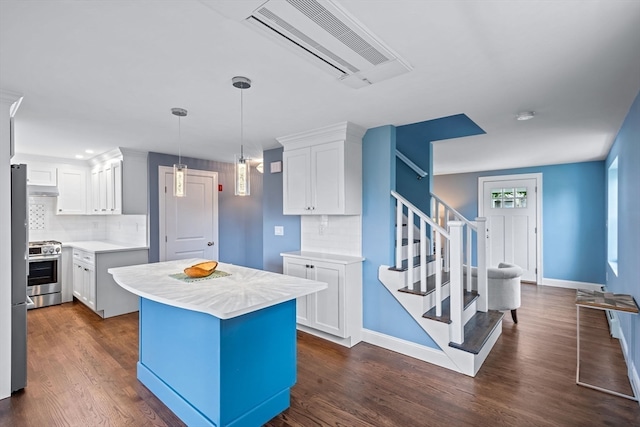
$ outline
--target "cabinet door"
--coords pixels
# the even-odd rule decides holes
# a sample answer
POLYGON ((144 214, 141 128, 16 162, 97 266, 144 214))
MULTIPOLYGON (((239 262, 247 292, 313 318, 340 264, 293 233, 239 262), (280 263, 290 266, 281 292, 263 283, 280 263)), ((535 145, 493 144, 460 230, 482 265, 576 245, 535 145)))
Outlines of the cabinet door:
POLYGON ((84 281, 84 274, 82 265, 74 262, 73 265, 73 294, 78 300, 83 301, 84 281))
POLYGON ((86 214, 87 198, 87 171, 82 169, 67 169, 59 168, 57 178, 58 181, 59 195, 57 199, 57 214, 86 214))
POLYGON ((95 271, 93 267, 85 266, 83 269, 83 274, 84 292, 83 299, 90 308, 95 311, 96 309, 96 288, 95 271))
POLYGON ((310 168, 310 148, 294 149, 283 152, 283 213, 297 215, 311 213, 311 208, 310 195, 311 191, 310 168))
POLYGON ((29 162, 27 168, 27 183, 30 185, 53 186, 57 186, 57 167, 45 164, 29 162))
POLYGON ((311 295, 313 303, 311 310, 313 315, 310 326, 316 329, 335 335, 342 337, 346 337, 345 309, 344 305, 345 299, 345 273, 343 265, 337 264, 314 261, 312 269, 315 280, 328 283, 328 288, 311 295))
MULTIPOLYGON (((284 258, 284 266, 283 270, 284 274, 301 278, 307 278, 308 268, 309 262, 304 260, 296 259, 284 258)), ((309 314, 308 305, 309 307, 308 298, 309 296, 298 297, 296 301, 296 322, 305 325, 309 325, 309 314)))
POLYGON ((311 147, 311 165, 310 169, 311 175, 312 213, 317 214, 340 214, 344 213, 345 208, 344 153, 344 142, 332 142, 311 147))
POLYGON ((112 162, 112 214, 122 214, 122 161, 118 161, 116 162, 112 162))
POLYGON ((94 168, 91 172, 91 203, 90 212, 93 214, 100 214, 100 181, 99 183, 100 168, 94 168))
POLYGON ((105 195, 105 209, 107 214, 113 213, 114 207, 114 202, 113 195, 114 191, 113 184, 113 171, 111 163, 104 164, 104 177, 105 185, 104 183, 105 195))

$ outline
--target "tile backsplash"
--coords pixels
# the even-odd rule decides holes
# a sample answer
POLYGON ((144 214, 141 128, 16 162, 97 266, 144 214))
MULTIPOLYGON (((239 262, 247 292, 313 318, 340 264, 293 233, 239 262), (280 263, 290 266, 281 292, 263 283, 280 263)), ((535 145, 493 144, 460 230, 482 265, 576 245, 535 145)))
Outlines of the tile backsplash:
POLYGON ((337 255, 361 256, 362 252, 361 241, 361 216, 347 216, 303 215, 301 218, 301 250, 306 251, 339 254, 337 255))
POLYGON ((112 216, 90 215, 55 215, 57 199, 53 197, 29 197, 29 241, 47 240, 70 241, 95 240, 108 241, 119 243, 145 246, 147 241, 147 215, 116 215, 112 216))

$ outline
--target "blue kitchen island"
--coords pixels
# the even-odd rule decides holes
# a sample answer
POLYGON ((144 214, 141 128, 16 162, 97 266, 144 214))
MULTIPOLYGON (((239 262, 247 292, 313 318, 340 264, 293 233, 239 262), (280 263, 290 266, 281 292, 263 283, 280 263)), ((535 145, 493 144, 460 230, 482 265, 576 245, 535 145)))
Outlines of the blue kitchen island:
POLYGON ((139 360, 137 366, 137 378, 189 426, 260 426, 289 407, 290 389, 296 382, 296 298, 326 289, 328 284, 319 282, 221 263, 212 277, 193 281, 180 275, 184 268, 205 260, 189 259, 108 269, 117 284, 140 297, 139 332, 139 360))

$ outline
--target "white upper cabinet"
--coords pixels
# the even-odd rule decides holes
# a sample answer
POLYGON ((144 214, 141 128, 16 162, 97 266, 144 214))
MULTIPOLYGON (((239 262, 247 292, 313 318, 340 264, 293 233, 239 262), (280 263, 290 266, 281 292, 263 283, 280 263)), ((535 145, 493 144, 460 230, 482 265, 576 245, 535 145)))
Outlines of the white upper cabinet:
POLYGON ((297 215, 315 214, 320 215, 361 215, 362 197, 362 140, 365 130, 351 123, 345 122, 340 124, 277 139, 284 146, 283 161, 283 213, 297 215))
POLYGON ((59 194, 57 200, 57 214, 62 214, 75 215, 87 213, 87 169, 81 168, 57 167, 57 178, 59 194))
POLYGON ((122 213, 122 160, 110 160, 95 166, 91 172, 91 214, 109 215, 122 213))
POLYGON ((57 169, 55 165, 47 164, 43 163, 29 162, 27 169, 27 185, 52 186, 57 186, 57 169))

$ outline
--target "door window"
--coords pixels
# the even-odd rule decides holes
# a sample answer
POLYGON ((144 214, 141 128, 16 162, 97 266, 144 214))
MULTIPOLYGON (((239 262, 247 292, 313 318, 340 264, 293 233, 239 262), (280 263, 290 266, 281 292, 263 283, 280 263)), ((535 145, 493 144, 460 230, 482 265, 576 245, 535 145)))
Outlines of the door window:
POLYGON ((493 188, 491 191, 491 209, 500 209, 505 208, 509 209, 514 208, 527 208, 527 188, 493 188))

